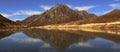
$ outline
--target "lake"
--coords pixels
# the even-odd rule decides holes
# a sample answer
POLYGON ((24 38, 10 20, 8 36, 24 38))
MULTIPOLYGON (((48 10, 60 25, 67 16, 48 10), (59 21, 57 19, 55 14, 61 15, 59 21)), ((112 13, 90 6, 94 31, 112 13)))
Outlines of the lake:
POLYGON ((39 29, 35 28, 37 29, 28 29, 20 31, 0 31, 0 52, 120 52, 120 35, 116 34, 112 34, 103 32, 90 32, 78 30, 51 30, 39 29))

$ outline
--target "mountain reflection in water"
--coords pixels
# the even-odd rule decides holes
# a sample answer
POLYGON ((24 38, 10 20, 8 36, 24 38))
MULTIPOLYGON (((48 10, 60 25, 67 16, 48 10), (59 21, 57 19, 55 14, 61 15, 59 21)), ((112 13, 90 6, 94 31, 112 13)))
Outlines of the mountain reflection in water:
POLYGON ((39 29, 35 28, 37 29, 28 29, 21 32, 14 33, 16 32, 14 31, 9 31, 5 32, 5 31, 0 32, 0 52, 81 52, 79 51, 86 52, 107 52, 105 51, 112 52, 120 52, 120 35, 114 34, 101 33, 95 32, 89 32, 81 31, 77 30, 77 31, 72 30, 67 31, 63 30, 59 31, 61 30, 51 30, 39 29))

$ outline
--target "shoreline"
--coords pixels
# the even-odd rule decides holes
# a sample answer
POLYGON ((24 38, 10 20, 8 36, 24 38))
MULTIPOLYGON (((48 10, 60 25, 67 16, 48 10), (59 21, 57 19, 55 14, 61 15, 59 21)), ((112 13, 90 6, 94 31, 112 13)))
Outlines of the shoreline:
POLYGON ((93 32, 105 32, 115 34, 119 34, 120 36, 120 29, 119 31, 120 27, 120 21, 118 21, 116 22, 102 23, 93 23, 89 24, 77 25, 49 25, 45 26, 31 27, 26 27, 22 26, 11 28, 13 29, 8 28, 4 29, 0 29, 0 31, 11 31, 18 30, 22 30, 30 28, 37 28, 51 30, 67 30, 65 31, 70 30, 79 30, 93 32))

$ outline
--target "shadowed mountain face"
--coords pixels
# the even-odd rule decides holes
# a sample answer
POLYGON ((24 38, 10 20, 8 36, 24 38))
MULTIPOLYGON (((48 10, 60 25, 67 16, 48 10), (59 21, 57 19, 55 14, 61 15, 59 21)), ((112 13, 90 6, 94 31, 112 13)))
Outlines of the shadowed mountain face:
POLYGON ((4 27, 8 27, 14 25, 18 25, 18 24, 6 18, 0 14, 0 28, 4 27))
POLYGON ((49 10, 48 10, 42 14, 40 15, 34 15, 28 18, 23 21, 23 24, 32 26, 36 26, 47 25, 56 24, 65 23, 78 20, 82 20, 87 18, 95 16, 95 15, 88 14, 87 12, 83 11, 76 11, 69 8, 68 6, 64 5, 57 5, 53 7, 49 10))
POLYGON ((68 23, 66 24, 81 24, 94 23, 102 23, 109 22, 120 21, 120 10, 118 9, 116 9, 112 11, 111 12, 106 14, 102 16, 91 18, 83 20, 80 20, 68 23))
POLYGON ((82 42, 86 42, 91 39, 94 39, 98 37, 109 40, 115 42, 120 42, 120 36, 118 35, 109 34, 105 33, 95 33, 91 32, 77 31, 66 31, 52 30, 38 29, 31 29, 29 30, 25 30, 24 33, 29 36, 33 38, 37 38, 42 40, 46 42, 47 43, 48 43, 55 48, 57 48, 62 49, 67 48, 71 45, 75 43, 82 42))

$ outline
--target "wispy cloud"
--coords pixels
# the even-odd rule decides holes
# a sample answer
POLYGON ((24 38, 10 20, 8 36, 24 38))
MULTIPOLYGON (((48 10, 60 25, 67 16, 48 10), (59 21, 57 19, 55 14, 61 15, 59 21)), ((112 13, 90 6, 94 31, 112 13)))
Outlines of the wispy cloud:
POLYGON ((115 3, 108 5, 110 6, 114 9, 120 9, 120 3, 115 3))
POLYGON ((13 13, 9 14, 5 13, 1 13, 3 16, 8 17, 20 15, 35 15, 43 13, 39 11, 27 10, 20 10, 18 11, 17 11, 13 13))
POLYGON ((95 7, 96 6, 81 6, 79 7, 74 7, 74 9, 76 9, 80 11, 84 10, 88 10, 95 7))
POLYGON ((49 10, 52 6, 43 5, 39 6, 45 10, 49 10))

